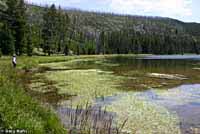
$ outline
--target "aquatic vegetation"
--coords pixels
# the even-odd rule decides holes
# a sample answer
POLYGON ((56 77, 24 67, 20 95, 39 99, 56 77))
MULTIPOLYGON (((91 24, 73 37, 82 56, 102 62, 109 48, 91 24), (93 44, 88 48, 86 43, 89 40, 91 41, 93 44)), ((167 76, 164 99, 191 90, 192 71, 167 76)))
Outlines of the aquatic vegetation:
MULTIPOLYGON (((194 83, 199 82, 200 78, 198 75, 198 70, 193 70, 194 66, 191 67, 190 62, 169 60, 165 61, 155 60, 151 61, 139 59, 134 59, 130 56, 81 56, 79 57, 70 57, 56 60, 56 62, 52 62, 48 59, 41 58, 38 62, 43 70, 41 74, 45 79, 52 82, 51 86, 53 86, 57 91, 57 97, 67 93, 70 97, 57 103, 58 107, 62 107, 70 109, 67 113, 71 115, 62 116, 62 119, 66 120, 72 115, 82 120, 78 115, 73 113, 74 111, 82 111, 81 113, 88 109, 80 108, 77 110, 77 105, 81 107, 88 103, 89 106, 96 107, 97 103, 96 101, 100 99, 103 103, 108 97, 118 96, 119 97, 110 104, 110 103, 105 106, 111 113, 116 113, 117 117, 117 126, 123 126, 124 120, 128 119, 123 130, 126 133, 152 134, 157 133, 162 133, 169 134, 173 133, 180 134, 179 120, 175 114, 168 112, 168 110, 161 106, 155 104, 147 99, 138 96, 138 94, 134 91, 143 91, 154 88, 161 89, 173 88, 184 83, 194 83), (171 74, 180 74, 178 75, 169 75, 171 74)), ((41 81, 32 82, 33 91, 45 92, 49 92, 47 86, 41 81), (42 91, 37 87, 43 87, 42 91)), ((161 92, 167 90, 155 90, 157 96, 160 94, 167 97, 171 96, 174 98, 181 93, 177 91, 177 94, 172 93, 164 94, 161 92)), ((184 97, 179 100, 181 102, 184 97)))
POLYGON ((73 108, 60 107, 57 109, 57 113, 59 114, 62 121, 67 129, 68 129, 69 133, 77 133, 86 134, 84 133, 91 134, 129 134, 122 131, 122 130, 125 125, 127 120, 125 120, 123 124, 119 126, 116 124, 115 117, 116 116, 115 113, 108 112, 100 107, 99 108, 88 105, 88 102, 84 107, 82 106, 77 106, 77 107, 73 109, 73 108))
POLYGON ((59 90, 59 94, 66 93, 74 96, 78 96, 74 101, 73 99, 73 103, 76 107, 77 104, 86 104, 86 102, 88 102, 92 103, 92 101, 96 98, 102 98, 102 99, 106 96, 111 96, 120 92, 117 88, 119 86, 118 84, 120 81, 121 77, 118 77, 111 74, 113 72, 106 72, 99 70, 94 69, 90 69, 88 70, 73 70, 54 72, 48 72, 46 73, 46 77, 50 80, 57 82, 56 86, 59 90), (74 102, 77 101, 76 103, 74 102))
MULTIPOLYGON (((120 84, 127 77, 118 76, 114 75, 113 72, 104 71, 96 69, 88 69, 86 70, 70 70, 64 71, 48 72, 45 74, 47 79, 51 80, 56 82, 55 86, 59 89, 59 94, 65 93, 76 96, 71 99, 71 101, 66 101, 61 105, 68 105, 72 104, 74 108, 78 105, 84 106, 89 101, 90 105, 94 104, 95 98, 100 98, 104 99, 104 97, 109 96, 113 96, 121 93, 125 91, 119 90, 120 84)), ((167 110, 162 107, 156 106, 143 100, 140 100, 133 96, 128 95, 115 102, 111 105, 107 107, 110 112, 116 112, 117 116, 117 121, 119 125, 123 125, 123 121, 128 117, 127 125, 124 127, 127 132, 129 131, 134 132, 145 134, 145 133, 149 134, 157 132, 164 132, 169 133, 173 132, 178 134, 180 131, 178 127, 178 122, 176 117, 172 115, 167 110)))
MULTIPOLYGON (((200 118, 199 114, 200 108, 200 100, 199 96, 200 92, 200 85, 198 84, 192 84, 190 85, 184 85, 174 88, 167 90, 151 90, 139 93, 137 95, 140 99, 144 99, 145 101, 154 103, 157 105, 161 105, 166 107, 172 111, 176 112, 180 118, 179 117, 180 122, 180 126, 182 133, 194 133, 194 130, 199 130, 195 128, 199 128, 199 122, 200 118)), ((197 131, 196 131, 197 133, 199 132, 197 131)))
POLYGON ((46 63, 40 64, 40 67, 48 67, 53 70, 54 69, 59 69, 57 70, 61 69, 59 70, 65 69, 69 69, 69 67, 65 66, 66 62, 60 62, 56 63, 46 63))
POLYGON ((106 106, 108 111, 114 111, 117 113, 117 117, 118 123, 122 124, 123 122, 122 121, 127 118, 128 120, 126 126, 123 128, 127 131, 131 131, 132 134, 156 134, 154 133, 163 134, 179 134, 180 130, 178 124, 178 120, 176 116, 168 112, 168 110, 160 106, 155 105, 149 102, 142 100, 138 98, 133 94, 124 94, 123 97, 116 101, 111 105, 106 106))

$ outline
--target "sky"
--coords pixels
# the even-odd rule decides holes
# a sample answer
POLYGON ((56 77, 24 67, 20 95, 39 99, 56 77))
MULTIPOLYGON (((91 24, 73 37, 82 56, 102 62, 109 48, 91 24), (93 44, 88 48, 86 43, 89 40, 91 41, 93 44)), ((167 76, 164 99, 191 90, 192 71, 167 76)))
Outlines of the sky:
POLYGON ((155 16, 168 17, 181 20, 181 21, 188 22, 196 22, 200 23, 200 0, 26 0, 27 2, 32 3, 43 5, 47 5, 54 4, 58 6, 60 5, 63 8, 75 8, 89 11, 108 12, 122 14, 138 15, 147 16, 155 16))

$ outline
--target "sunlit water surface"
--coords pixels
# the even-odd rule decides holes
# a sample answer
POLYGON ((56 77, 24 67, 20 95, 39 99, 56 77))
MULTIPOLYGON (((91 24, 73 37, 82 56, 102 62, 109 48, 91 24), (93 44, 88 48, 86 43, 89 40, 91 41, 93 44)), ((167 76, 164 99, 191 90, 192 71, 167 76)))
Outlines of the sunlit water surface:
MULTIPOLYGON (((200 56, 193 55, 185 56, 178 55, 176 56, 151 56, 135 58, 131 57, 120 57, 107 58, 98 60, 79 61, 69 67, 73 69, 99 69, 103 71, 108 71, 112 73, 117 76, 122 76, 128 78, 120 82, 119 90, 123 91, 122 93, 114 96, 105 96, 104 99, 96 99, 95 103, 94 108, 102 107, 110 105, 116 101, 120 100, 124 95, 131 94, 139 98, 157 105, 163 106, 168 109, 172 113, 177 114, 180 120, 180 126, 182 133, 186 134, 191 133, 200 133, 200 56), (166 77, 155 77, 150 74, 154 74, 153 73, 165 75, 175 75, 185 78, 183 79, 174 77, 170 78, 166 77)), ((69 109, 66 110, 62 107, 57 107, 58 112, 61 118, 65 116, 66 113, 63 111, 68 111, 69 109)))

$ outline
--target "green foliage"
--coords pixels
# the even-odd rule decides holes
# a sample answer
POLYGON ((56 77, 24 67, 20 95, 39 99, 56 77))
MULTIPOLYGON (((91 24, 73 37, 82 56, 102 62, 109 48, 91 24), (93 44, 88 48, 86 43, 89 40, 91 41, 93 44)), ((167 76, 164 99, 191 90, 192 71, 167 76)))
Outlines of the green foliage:
POLYGON ((24 48, 26 41, 25 42, 26 26, 26 20, 27 22, 25 11, 26 13, 26 9, 25 4, 23 0, 15 1, 17 0, 8 0, 10 1, 5 1, 7 8, 3 9, 6 11, 1 11, 1 19, 3 26, 2 30, 1 31, 1 39, 0 46, 2 49, 3 54, 7 55, 13 53, 13 51, 18 54, 20 55, 21 54, 24 52, 24 48))
POLYGON ((31 37, 30 36, 32 35, 29 35, 27 39, 27 46, 26 51, 28 52, 26 52, 28 56, 32 56, 33 52, 33 42, 31 37))
POLYGON ((42 48, 36 48, 38 47, 34 48, 32 53, 34 54, 32 55, 39 56, 45 56, 45 53, 44 53, 42 48))
POLYGON ((29 59, 29 58, 24 57, 19 59, 18 59, 20 63, 18 66, 20 67, 18 68, 20 68, 27 71, 36 67, 37 67, 38 63, 37 60, 33 59, 29 59))
MULTIPOLYGON (((89 12, 78 11, 68 10, 57 10, 59 17, 59 11, 69 15, 71 22, 68 28, 67 32, 59 32, 67 35, 66 41, 58 41, 55 50, 59 51, 54 53, 58 53, 61 49, 61 52, 64 52, 65 48, 72 50, 74 54, 88 54, 86 51, 88 42, 93 42, 94 44, 96 54, 105 53, 103 54, 122 53, 124 54, 129 53, 150 53, 159 54, 192 53, 196 53, 195 49, 198 48, 191 45, 192 40, 191 35, 186 32, 185 32, 183 23, 172 19, 160 18, 145 17, 139 16, 126 16, 113 14, 109 14, 89 12), (170 44, 165 43, 167 36, 169 36, 169 40, 170 44), (181 47, 183 46, 188 46, 189 47, 181 47), (184 45, 183 42, 187 42, 184 45), (68 45, 68 47, 64 46, 68 45)), ((46 12, 43 7, 33 6, 28 6, 33 10, 32 14, 36 13, 35 16, 39 16, 46 12)), ((60 31, 64 28, 57 27, 60 31)), ((41 23, 42 17, 38 18, 41 23)), ((33 20, 35 18, 30 18, 33 20)), ((58 19, 59 21, 62 19, 58 19)))
POLYGON ((2 51, 2 52, 4 55, 8 55, 13 54, 14 50, 14 44, 15 40, 12 34, 12 32, 8 27, 6 23, 2 29, 2 31, 0 31, 0 36, 1 34, 0 39, 1 37, 0 43, 0 47, 2 51))
POLYGON ((177 34, 172 35, 164 34, 141 34, 137 32, 124 30, 124 31, 115 32, 109 33, 111 35, 108 35, 110 39, 105 43, 103 44, 108 44, 108 48, 107 48, 109 53, 122 54, 134 53, 138 54, 142 53, 151 54, 172 54, 197 53, 198 55, 199 50, 200 50, 196 44, 195 46, 195 42, 192 36, 186 35, 177 34))
MULTIPOLYGON (((85 53, 83 54, 92 55, 90 54, 95 54, 96 49, 95 42, 93 41, 86 41, 84 47, 82 49, 84 49, 85 53)), ((82 50, 82 51, 83 51, 84 50, 82 50)))
POLYGON ((0 47, 0 59, 2 56, 2 51, 0 47))
POLYGON ((199 54, 200 50, 198 43, 194 38, 199 38, 200 35, 198 31, 200 27, 198 23, 184 23, 180 21, 168 18, 154 17, 137 16, 121 15, 105 13, 86 12, 75 10, 64 10, 53 5, 50 7, 41 7, 33 5, 25 5, 23 0, 15 1, 17 0, 6 1, 6 7, 0 15, 1 19, 0 26, 1 35, 0 39, 0 48, 2 48, 2 53, 6 55, 11 54, 14 52, 20 55, 26 53, 31 56, 34 48, 41 49, 49 55, 54 54, 63 54, 67 55, 72 51, 75 55, 88 54, 126 54, 133 53, 138 54, 142 53, 153 54, 175 54, 194 53, 199 54), (29 34, 29 27, 31 30, 31 37, 29 34), (6 31, 1 29, 6 26, 6 31), (32 38, 25 38, 29 36, 32 38))
POLYGON ((26 28, 26 20, 27 22, 26 15, 26 7, 24 1, 25 0, 20 0, 18 1, 14 0, 10 0, 6 2, 6 3, 8 7, 6 11, 6 14, 10 17, 6 22, 11 30, 12 30, 12 34, 15 40, 15 44, 14 45, 15 49, 15 53, 20 55, 24 52, 24 48, 26 41, 25 42, 26 28))
POLYGON ((54 45, 56 44, 55 40, 56 36, 55 33, 56 35, 56 9, 55 5, 52 5, 48 10, 48 7, 45 15, 44 13, 44 18, 43 18, 44 20, 43 29, 42 33, 43 31, 44 46, 43 48, 45 52, 47 52, 49 56, 51 54, 53 49, 54 49, 54 45))
POLYGON ((53 5, 49 8, 46 8, 46 11, 43 17, 44 22, 43 27, 42 33, 44 42, 43 46, 44 52, 48 53, 49 56, 52 53, 61 52, 61 48, 63 51, 66 46, 66 44, 67 24, 69 23, 69 19, 67 14, 62 13, 62 11, 61 10, 57 11, 55 5, 53 5))
POLYGON ((69 49, 67 43, 64 48, 64 53, 66 57, 69 53, 69 49))
MULTIPOLYGON (((9 62, 9 60, 5 59, 3 61, 3 58, 0 62, 0 96, 1 94, 0 101, 0 129, 24 129, 28 131, 28 133, 42 134, 46 133, 53 134, 57 133, 61 134, 65 134, 66 132, 63 127, 60 123, 59 119, 56 116, 52 111, 42 106, 38 102, 27 95, 23 88, 24 81, 22 81, 21 77, 26 77, 26 74, 22 73, 20 70, 16 70, 10 67, 9 62)), ((27 62, 23 60, 24 64, 27 62)))
POLYGON ((63 54, 63 50, 67 48, 68 47, 67 44, 68 46, 67 42, 68 44, 67 36, 68 28, 70 20, 68 14, 64 13, 61 9, 60 6, 58 11, 57 12, 58 16, 57 29, 56 27, 57 33, 57 46, 56 48, 58 53, 62 52, 63 54))

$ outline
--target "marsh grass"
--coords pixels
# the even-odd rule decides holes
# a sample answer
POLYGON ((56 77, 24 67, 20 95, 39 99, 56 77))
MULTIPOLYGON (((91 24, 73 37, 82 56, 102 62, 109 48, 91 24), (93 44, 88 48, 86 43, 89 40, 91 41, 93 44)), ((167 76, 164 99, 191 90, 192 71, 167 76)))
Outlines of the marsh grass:
POLYGON ((121 126, 117 126, 115 120, 115 114, 113 113, 108 112, 104 109, 103 111, 101 107, 95 108, 90 106, 88 102, 86 105, 87 106, 77 106, 74 110, 71 106, 71 108, 60 108, 58 111, 65 125, 69 132, 69 134, 78 133, 85 134, 83 133, 92 134, 128 134, 121 131, 126 124, 127 119, 124 122, 121 126))
MULTIPOLYGON (((28 95, 24 88, 24 82, 22 81, 22 77, 26 78, 24 71, 20 69, 13 69, 10 62, 10 58, 4 57, 6 58, 1 59, 0 62, 0 117, 0 129, 24 129, 28 131, 28 133, 42 134, 47 133, 52 134, 57 133, 62 134, 66 133, 66 131, 53 111, 48 108, 43 107, 40 103, 28 95)), ((31 61, 27 64, 25 60, 23 60, 23 64, 27 65, 26 70, 30 67, 32 68, 31 61)), ((20 62, 18 68, 20 68, 25 65, 20 65, 20 62)))

